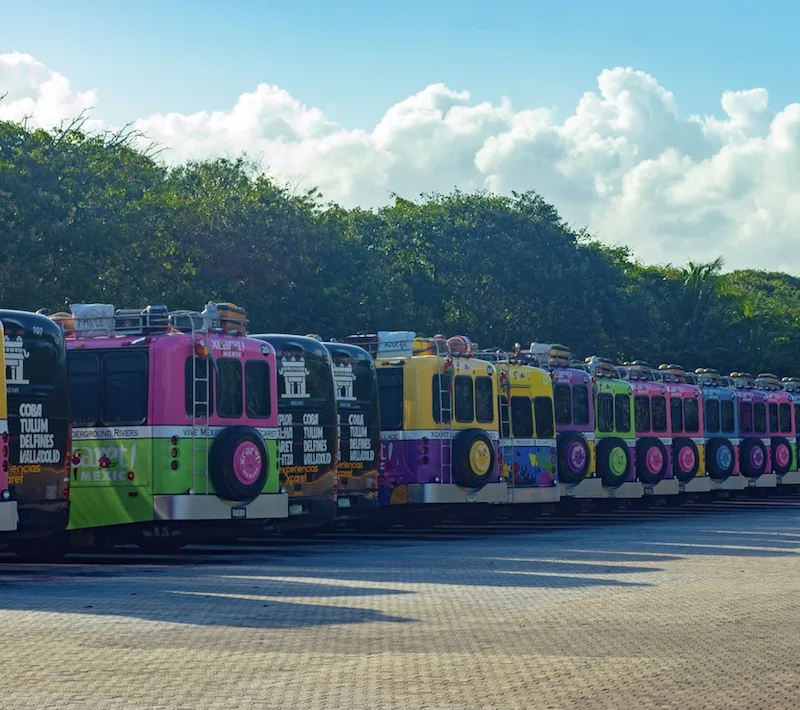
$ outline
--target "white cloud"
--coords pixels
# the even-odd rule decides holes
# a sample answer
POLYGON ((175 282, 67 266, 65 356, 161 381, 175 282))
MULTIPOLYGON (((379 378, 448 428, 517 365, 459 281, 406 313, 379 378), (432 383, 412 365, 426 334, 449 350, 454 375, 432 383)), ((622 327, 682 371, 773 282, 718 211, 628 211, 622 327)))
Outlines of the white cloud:
MULTIPOLYGON (((138 119, 134 126, 169 149, 161 155, 168 161, 247 153, 274 175, 307 186, 318 185, 326 197, 348 205, 376 206, 387 202, 391 191, 413 198, 423 191, 486 188, 500 192, 534 189, 553 202, 567 220, 598 234, 604 241, 630 245, 638 256, 649 262, 704 260, 724 253, 729 267, 758 267, 800 271, 800 104, 792 104, 776 112, 768 108, 768 90, 726 91, 721 98, 722 117, 681 115, 676 98, 648 73, 619 67, 601 72, 596 91, 584 93, 569 118, 560 123, 548 108, 514 109, 509 101, 474 104, 469 93, 434 84, 390 108, 371 131, 351 130, 327 119, 321 110, 303 105, 284 90, 264 83, 244 95, 228 110, 191 114, 158 114, 138 119)), ((96 91, 75 91, 68 79, 25 54, 0 55, 0 116, 47 128, 98 105, 96 91)), ((101 114, 93 111, 91 128, 104 127, 101 114)))

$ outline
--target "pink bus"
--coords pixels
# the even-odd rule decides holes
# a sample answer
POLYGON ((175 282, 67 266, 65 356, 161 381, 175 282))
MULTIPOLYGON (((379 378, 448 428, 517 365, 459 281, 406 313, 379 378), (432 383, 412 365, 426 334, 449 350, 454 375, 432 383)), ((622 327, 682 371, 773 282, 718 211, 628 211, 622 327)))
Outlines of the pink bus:
POLYGON ((75 305, 59 319, 67 339, 73 442, 70 478, 70 542, 73 547, 110 545, 126 541, 157 550, 175 549, 191 541, 238 535, 245 525, 257 527, 288 516, 288 499, 284 489, 279 489, 277 378, 275 350, 270 344, 246 337, 244 324, 233 321, 227 304, 209 304, 203 312, 183 311, 168 313, 166 306, 151 306, 141 311, 117 310, 105 304, 75 305))
POLYGON ((674 477, 678 480, 680 493, 703 493, 710 492, 712 487, 711 480, 703 464, 705 441, 703 430, 704 406, 701 388, 697 385, 687 383, 686 372, 682 366, 675 364, 661 364, 659 368, 659 374, 667 395, 669 406, 669 427, 672 438, 671 446, 672 452, 670 464, 674 477))
POLYGON ((767 468, 767 473, 775 474, 779 486, 783 481, 783 477, 791 471, 793 463, 793 452, 792 448, 796 435, 795 424, 793 414, 793 399, 790 393, 784 390, 777 376, 771 373, 760 373, 755 381, 754 386, 767 395, 767 427, 769 436, 767 468))
POLYGON ((767 414, 767 393, 761 390, 755 389, 755 378, 748 372, 734 372, 729 376, 733 380, 738 402, 740 443, 739 458, 741 474, 747 478, 749 488, 774 488, 777 484, 777 475, 769 471, 770 463, 770 443, 767 414))
POLYGON ((662 496, 679 495, 679 483, 672 465, 672 430, 668 407, 668 394, 666 385, 655 377, 651 366, 639 359, 625 365, 629 382, 633 388, 634 402, 634 422, 636 435, 635 468, 637 477, 644 487, 644 494, 662 496))

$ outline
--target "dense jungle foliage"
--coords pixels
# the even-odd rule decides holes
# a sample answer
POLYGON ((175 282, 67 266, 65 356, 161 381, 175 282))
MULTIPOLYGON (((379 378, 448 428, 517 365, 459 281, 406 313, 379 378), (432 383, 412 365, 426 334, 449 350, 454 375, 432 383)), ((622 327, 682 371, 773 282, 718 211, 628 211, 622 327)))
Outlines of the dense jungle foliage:
POLYGON ((258 172, 245 160, 210 160, 168 169, 153 151, 136 150, 132 134, 94 135, 83 132, 80 122, 51 132, 0 121, 0 302, 5 308, 62 310, 71 302, 108 302, 124 308, 164 302, 171 308, 201 308, 210 299, 235 302, 249 311, 253 331, 315 332, 327 337, 378 329, 407 329, 422 333, 468 334, 483 347, 558 341, 568 344, 580 355, 601 354, 621 360, 643 358, 655 365, 667 361, 722 369, 774 370, 782 375, 800 375, 800 279, 785 274, 756 271, 722 272, 723 261, 682 266, 644 266, 625 249, 608 247, 566 225, 555 209, 534 192, 501 196, 486 193, 426 195, 414 202, 399 196, 386 208, 370 211, 327 204, 315 190, 297 193, 258 172))

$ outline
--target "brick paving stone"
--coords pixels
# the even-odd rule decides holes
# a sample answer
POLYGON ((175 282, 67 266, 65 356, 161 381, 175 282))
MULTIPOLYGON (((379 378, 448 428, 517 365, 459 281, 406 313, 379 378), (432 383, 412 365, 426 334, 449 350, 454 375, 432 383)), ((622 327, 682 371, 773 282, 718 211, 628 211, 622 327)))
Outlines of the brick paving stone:
POLYGON ((570 708, 796 708, 800 691, 800 507, 766 509, 720 516, 699 514, 618 525, 550 530, 511 525, 490 534, 404 540, 321 540, 293 548, 264 546, 212 555, 197 550, 154 563, 31 565, 0 562, 0 656, 3 672, 0 708, 211 710, 264 708, 373 710, 570 708))

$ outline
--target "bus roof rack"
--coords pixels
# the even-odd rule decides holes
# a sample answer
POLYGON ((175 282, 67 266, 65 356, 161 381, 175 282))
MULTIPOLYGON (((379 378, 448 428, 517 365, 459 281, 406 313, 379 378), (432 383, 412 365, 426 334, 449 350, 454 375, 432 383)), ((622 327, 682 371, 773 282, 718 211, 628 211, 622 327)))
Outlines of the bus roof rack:
POLYGON ((113 304, 70 304, 70 313, 57 313, 50 317, 62 328, 67 337, 90 338, 162 334, 180 332, 211 332, 246 335, 248 322, 245 310, 233 304, 209 302, 202 312, 187 310, 169 311, 166 305, 149 305, 142 309, 115 309, 113 304))

